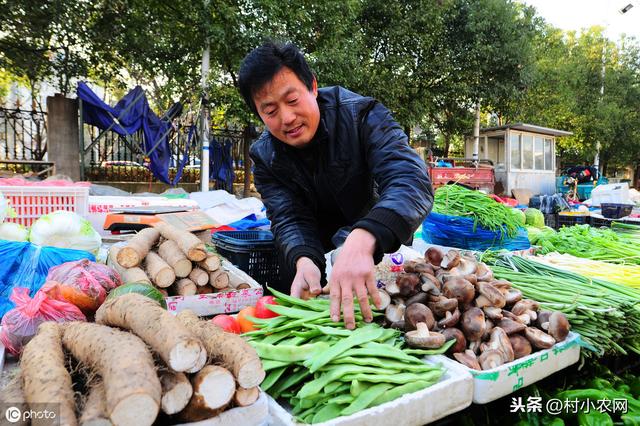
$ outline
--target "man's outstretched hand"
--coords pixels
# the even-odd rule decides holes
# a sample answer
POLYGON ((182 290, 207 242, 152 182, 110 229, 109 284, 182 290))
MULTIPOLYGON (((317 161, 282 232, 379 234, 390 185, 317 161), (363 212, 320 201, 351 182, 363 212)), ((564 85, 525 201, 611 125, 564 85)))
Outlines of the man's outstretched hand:
POLYGON ((381 305, 380 297, 376 285, 373 256, 376 242, 374 235, 363 229, 357 228, 350 233, 341 249, 333 266, 329 283, 331 306, 331 317, 334 322, 340 321, 340 311, 342 307, 346 329, 355 329, 354 306, 354 292, 360 306, 363 317, 366 322, 372 321, 373 317, 369 302, 369 294, 377 308, 381 305))
POLYGON ((300 257, 296 263, 296 274, 291 286, 291 296, 303 299, 307 299, 310 297, 315 297, 321 293, 321 273, 319 269, 312 260, 306 257, 300 257))

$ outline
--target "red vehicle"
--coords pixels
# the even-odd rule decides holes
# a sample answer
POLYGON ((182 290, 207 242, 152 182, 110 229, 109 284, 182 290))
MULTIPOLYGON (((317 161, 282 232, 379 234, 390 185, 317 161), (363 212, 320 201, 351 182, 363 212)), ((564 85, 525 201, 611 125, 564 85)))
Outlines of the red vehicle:
POLYGON ((454 182, 461 183, 473 188, 483 190, 489 193, 493 193, 495 185, 495 176, 493 163, 489 160, 478 160, 476 164, 473 159, 455 158, 434 158, 429 164, 429 173, 434 189, 445 184, 454 182))

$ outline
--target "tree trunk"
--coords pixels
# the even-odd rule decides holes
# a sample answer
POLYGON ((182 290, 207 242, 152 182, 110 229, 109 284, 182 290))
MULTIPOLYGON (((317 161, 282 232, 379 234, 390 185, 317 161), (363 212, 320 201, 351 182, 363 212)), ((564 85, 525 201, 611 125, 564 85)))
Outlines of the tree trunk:
POLYGON ((244 129, 243 154, 244 176, 244 184, 243 197, 248 198, 250 194, 251 172, 249 151, 252 137, 251 127, 247 124, 244 129))
POLYGON ((450 142, 450 137, 448 134, 444 133, 443 132, 444 144, 444 150, 443 155, 445 158, 449 156, 450 142))
POLYGON ((405 135, 406 133, 408 140, 409 145, 411 141, 411 130, 410 126, 405 126, 404 129, 405 135))

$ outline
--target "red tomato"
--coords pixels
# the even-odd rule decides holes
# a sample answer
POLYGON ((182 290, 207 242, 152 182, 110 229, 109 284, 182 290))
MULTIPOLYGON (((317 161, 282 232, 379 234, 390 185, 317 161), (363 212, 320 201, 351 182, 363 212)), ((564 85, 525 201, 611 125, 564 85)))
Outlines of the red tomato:
POLYGON ((270 318, 274 318, 280 315, 268 309, 266 305, 272 304, 273 305, 278 305, 275 301, 275 296, 263 296, 257 301, 255 309, 255 314, 256 318, 262 318, 260 319, 270 318))
POLYGON ((223 315, 218 315, 214 317, 211 321, 216 325, 224 330, 224 331, 237 334, 241 333, 240 325, 238 323, 235 318, 229 315, 221 314, 223 315))

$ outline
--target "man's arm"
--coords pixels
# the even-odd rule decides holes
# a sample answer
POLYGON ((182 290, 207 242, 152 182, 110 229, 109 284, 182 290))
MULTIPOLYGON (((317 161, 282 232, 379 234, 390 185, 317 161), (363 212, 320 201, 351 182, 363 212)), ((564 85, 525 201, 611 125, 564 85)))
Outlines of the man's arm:
POLYGON ((374 270, 375 263, 380 261, 384 253, 397 250, 400 244, 409 239, 431 209, 433 200, 433 192, 425 164, 408 145, 406 136, 398 124, 393 120, 389 111, 379 103, 375 103, 363 118, 361 129, 361 143, 363 143, 367 163, 378 186, 379 200, 365 217, 357 222, 343 246, 335 264, 330 278, 331 312, 333 321, 338 321, 342 307, 346 328, 355 328, 353 308, 353 293, 355 293, 362 311, 365 321, 371 321, 372 316, 367 295, 371 295, 375 305, 379 307, 380 301, 376 286, 374 270))
POLYGON ((321 272, 325 266, 323 247, 317 237, 318 230, 316 220, 310 208, 298 197, 274 176, 257 153, 251 151, 251 157, 254 163, 254 182, 266 207, 268 218, 272 223, 271 227, 279 247, 290 270, 296 271, 291 290, 292 295, 299 297, 304 294, 303 290, 308 290, 314 295, 319 294, 321 290, 320 286, 321 272))
POLYGON ((378 186, 379 199, 366 216, 355 224, 355 228, 365 229, 375 235, 378 246, 376 253, 377 261, 381 260, 382 254, 396 251, 401 244, 409 240, 431 210, 433 202, 433 191, 425 163, 420 157, 408 144, 407 137, 398 123, 393 119, 389 110, 377 101, 362 119, 360 132, 367 163, 378 186))

